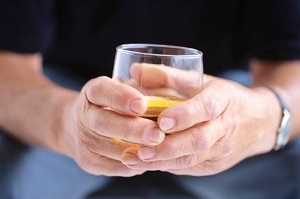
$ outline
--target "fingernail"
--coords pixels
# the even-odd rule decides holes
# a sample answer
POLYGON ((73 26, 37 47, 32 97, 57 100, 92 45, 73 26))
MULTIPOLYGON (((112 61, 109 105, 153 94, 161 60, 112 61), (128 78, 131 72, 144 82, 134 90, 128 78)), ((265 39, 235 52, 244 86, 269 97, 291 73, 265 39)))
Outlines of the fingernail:
POLYGON ((139 163, 140 161, 136 155, 131 153, 125 153, 122 158, 122 162, 126 165, 135 165, 139 163))
POLYGON ((146 110, 145 111, 146 107, 145 109, 146 105, 146 102, 144 100, 140 99, 136 99, 136 100, 131 101, 130 106, 131 111, 135 112, 133 113, 141 114, 145 112, 146 110))
POLYGON ((164 136, 165 136, 163 132, 162 132, 157 128, 147 128, 144 132, 144 139, 146 143, 150 143, 149 142, 154 144, 158 144, 162 142, 164 138, 164 136))
POLYGON ((172 118, 164 117, 160 119, 159 124, 160 128, 165 131, 172 130, 170 129, 174 128, 176 123, 174 119, 172 118))
POLYGON ((146 147, 143 147, 138 151, 138 155, 140 159, 145 160, 149 160, 153 158, 154 158, 154 157, 156 154, 155 149, 146 147))

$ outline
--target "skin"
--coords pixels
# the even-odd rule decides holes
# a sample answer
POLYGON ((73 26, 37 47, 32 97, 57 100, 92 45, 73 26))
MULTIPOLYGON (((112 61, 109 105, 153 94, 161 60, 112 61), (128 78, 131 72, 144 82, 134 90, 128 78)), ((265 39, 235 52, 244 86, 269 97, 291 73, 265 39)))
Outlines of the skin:
MULTIPOLYGON (((192 97, 184 103, 168 109, 163 112, 159 117, 158 122, 161 129, 168 134, 162 144, 155 147, 141 147, 137 155, 134 160, 127 164, 130 168, 137 169, 157 170, 166 171, 179 175, 184 175, 203 176, 216 174, 230 168, 246 158, 256 155, 267 153, 273 149, 281 117, 281 111, 279 103, 272 92, 264 86, 273 87, 293 109, 291 109, 293 117, 291 132, 291 139, 298 137, 300 132, 298 120, 299 116, 299 104, 300 96, 296 89, 300 87, 300 62, 295 62, 277 63, 253 61, 251 69, 254 76, 254 84, 249 88, 243 86, 231 81, 205 75, 202 89, 195 95, 185 94, 192 97)), ((182 87, 181 82, 187 85, 186 80, 187 75, 180 75, 172 69, 166 68, 160 71, 167 76, 160 79, 164 82, 166 87, 175 89, 182 87), (170 79, 173 81, 164 81, 170 79)), ((139 79, 142 75, 144 79, 143 85, 153 85, 151 73, 146 72, 156 67, 148 64, 141 64, 138 70, 140 75, 134 78, 139 79)), ((158 78, 154 78, 157 84, 158 78)))
MULTIPOLYGON (((162 75, 168 75, 164 79, 171 80, 158 83, 171 88, 183 95, 191 97, 188 101, 175 107, 165 110, 159 117, 158 123, 136 116, 146 112, 146 101, 141 92, 128 85, 120 83, 107 77, 101 77, 91 80, 82 89, 80 93, 60 87, 47 79, 41 72, 42 67, 41 56, 37 54, 24 55, 7 52, 0 52, 0 126, 10 135, 26 143, 45 147, 74 159, 83 170, 95 175, 120 176, 132 176, 141 174, 147 170, 157 170, 166 171, 176 174, 201 176, 215 174, 231 167, 247 157, 269 152, 274 145, 276 133, 281 116, 278 102, 273 94, 262 86, 267 85, 271 86, 279 92, 292 110, 293 121, 291 131, 293 139, 299 136, 296 132, 300 132, 299 118, 300 110, 300 93, 297 92, 300 85, 300 62, 277 63, 273 62, 261 62, 257 61, 252 63, 252 72, 255 82, 252 88, 248 88, 231 81, 205 75, 201 91, 194 85, 186 89, 186 79, 176 79, 175 72, 166 73, 162 70, 162 75), (129 143, 117 144, 110 139, 115 138, 124 140, 129 143), (132 147, 132 143, 137 143, 142 146, 137 148, 133 151, 127 149, 132 147), (153 157, 149 158, 149 150, 153 152, 153 157), (174 126, 170 128, 172 121, 174 126)), ((156 92, 151 87, 148 92, 156 92)), ((143 65, 138 67, 143 71, 143 65)), ((139 78, 138 72, 134 78, 139 78)))
POLYGON ((54 84, 44 77, 41 71, 41 59, 40 55, 19 55, 2 51, 0 54, 0 82, 3 83, 0 87, 1 96, 0 105, 1 109, 0 114, 0 126, 6 130, 11 135, 26 143, 43 146, 60 153, 68 156, 76 161, 81 168, 90 173, 96 175, 119 176, 131 176, 143 173, 145 170, 131 170, 119 161, 131 155, 122 153, 133 144, 116 144, 107 137, 111 136, 132 142, 150 146, 160 144, 164 138, 164 133, 162 133, 155 122, 138 117, 134 117, 140 112, 144 112, 146 108, 144 97, 141 93, 131 87, 112 80, 107 77, 101 77, 91 80, 85 85, 80 93, 65 89, 54 84), (102 107, 109 107, 115 111, 105 109, 102 107))

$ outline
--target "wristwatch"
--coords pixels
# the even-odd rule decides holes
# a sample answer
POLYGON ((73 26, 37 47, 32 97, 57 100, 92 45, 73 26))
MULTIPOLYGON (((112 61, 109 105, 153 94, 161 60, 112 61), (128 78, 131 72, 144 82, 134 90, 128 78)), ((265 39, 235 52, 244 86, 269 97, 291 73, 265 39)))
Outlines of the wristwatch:
POLYGON ((289 110, 289 109, 284 101, 281 97, 273 88, 269 87, 268 88, 276 97, 280 105, 282 113, 282 115, 279 127, 277 131, 277 135, 276 140, 274 147, 274 150, 277 151, 285 147, 287 144, 289 140, 290 128, 291 118, 291 114, 289 110))

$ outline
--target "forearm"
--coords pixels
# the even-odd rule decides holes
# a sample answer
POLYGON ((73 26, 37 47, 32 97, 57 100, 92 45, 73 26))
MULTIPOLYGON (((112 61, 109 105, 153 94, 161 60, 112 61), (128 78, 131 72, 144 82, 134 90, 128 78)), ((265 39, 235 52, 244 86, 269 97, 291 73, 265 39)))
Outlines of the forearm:
POLYGON ((295 138, 300 137, 300 61, 290 62, 260 62, 256 61, 252 63, 251 68, 253 75, 254 81, 253 86, 269 86, 275 89, 281 96, 287 105, 290 109, 292 115, 291 128, 291 139, 295 138))
POLYGON ((26 143, 39 145, 50 148, 54 150, 58 150, 56 146, 58 134, 63 131, 62 118, 62 114, 66 103, 76 94, 71 91, 66 90, 57 86, 44 77, 41 71, 41 60, 39 55, 24 56, 7 53, 0 53, 0 127, 6 130, 9 134, 26 143))

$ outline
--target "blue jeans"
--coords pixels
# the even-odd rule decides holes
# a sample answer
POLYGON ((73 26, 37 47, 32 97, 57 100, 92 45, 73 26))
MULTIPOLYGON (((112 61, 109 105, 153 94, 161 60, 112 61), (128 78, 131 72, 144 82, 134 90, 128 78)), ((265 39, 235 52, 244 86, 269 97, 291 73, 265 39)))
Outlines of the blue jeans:
MULTIPOLYGON (((215 176, 205 177, 176 176, 155 172, 132 178, 112 178, 92 176, 84 172, 75 164, 73 160, 44 149, 33 147, 25 146, 0 133, 0 199, 60 199, 107 198, 174 198, 179 198, 222 199, 264 199, 268 198, 277 199, 287 198, 289 199, 300 198, 300 143, 296 141, 292 143, 284 150, 263 155, 248 159, 231 169, 215 176)), ((79 89, 85 81, 70 73, 62 71, 57 72, 46 68, 46 74, 51 78, 64 86, 72 88, 79 89)), ((234 72, 235 76, 241 78, 241 73, 234 72)))

